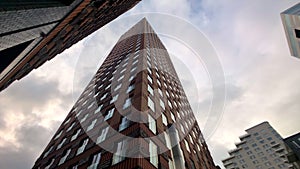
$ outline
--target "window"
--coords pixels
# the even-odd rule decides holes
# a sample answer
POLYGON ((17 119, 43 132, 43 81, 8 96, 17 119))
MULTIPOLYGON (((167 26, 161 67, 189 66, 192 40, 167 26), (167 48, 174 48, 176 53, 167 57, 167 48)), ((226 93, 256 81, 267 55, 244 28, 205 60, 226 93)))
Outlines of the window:
POLYGON ((97 144, 105 140, 106 136, 108 132, 109 127, 104 128, 106 129, 102 129, 101 134, 97 139, 97 143, 96 141, 97 144))
POLYGON ((57 150, 61 148, 64 143, 66 142, 67 138, 64 138, 61 142, 57 147, 56 150, 57 148, 57 150))
POLYGON ((163 94, 160 88, 158 88, 159 95, 160 94, 163 98, 163 94))
POLYGON ((156 134, 156 123, 155 118, 154 120, 150 114, 148 114, 149 129, 155 134, 156 134))
POLYGON ((102 104, 95 110, 94 114, 95 114, 99 113, 103 105, 102 104))
POLYGON ((151 84, 153 84, 153 80, 152 79, 148 74, 147 78, 151 84))
POLYGON ((87 109, 90 109, 94 104, 94 102, 92 102, 88 107, 87 109))
POLYGON ((107 93, 106 93, 101 97, 100 101, 101 99, 101 101, 105 99, 107 95, 107 93))
POLYGON ((154 95, 153 90, 153 89, 148 83, 148 92, 153 96, 154 95))
POLYGON ((54 140, 60 137, 63 131, 62 129, 56 136, 54 139, 54 140))
POLYGON ((127 98, 125 101, 124 106, 123 104, 123 109, 124 109, 128 108, 131 104, 131 98, 127 98))
POLYGON ((110 104, 114 103, 118 98, 118 94, 114 96, 110 102, 110 104))
POLYGON ((171 111, 170 115, 171 113, 171 118, 175 123, 175 117, 173 113, 171 111))
POLYGON ((149 144, 149 148, 150 162, 152 164, 157 168, 158 166, 158 159, 157 146, 150 140, 149 144))
POLYGON ((166 116, 162 113, 162 121, 165 126, 169 125, 168 124, 166 116))
POLYGON ((119 142, 117 146, 117 152, 113 155, 112 164, 113 165, 118 163, 124 160, 125 158, 125 154, 127 150, 127 140, 122 140, 124 141, 119 142))
POLYGON ((164 132, 165 139, 167 148, 169 149, 173 148, 171 146, 170 138, 168 134, 166 133, 168 132, 164 132))
POLYGON ((113 108, 111 109, 110 109, 104 119, 104 120, 108 120, 109 119, 113 116, 114 110, 114 108, 113 108))
POLYGON ((80 147, 78 149, 76 155, 77 155, 81 154, 84 150, 86 146, 88 143, 89 139, 87 137, 82 143, 80 147))
POLYGON ((101 158, 101 152, 96 154, 93 156, 93 159, 91 165, 89 165, 87 169, 97 169, 99 163, 101 158))
POLYGON ((295 34, 297 38, 300 38, 300 30, 296 29, 295 30, 295 34))
POLYGON ((188 152, 190 153, 190 150, 188 142, 185 140, 184 141, 185 145, 188 152))
POLYGON ((68 149, 65 153, 64 155, 60 160, 58 165, 60 165, 64 163, 71 151, 71 149, 68 149))
POLYGON ((71 137, 71 141, 75 140, 78 136, 81 130, 82 129, 78 129, 75 134, 71 137))
POLYGON ((97 119, 94 119, 89 126, 88 125, 87 131, 89 131, 94 128, 95 125, 97 121, 97 119))
POLYGON ((129 93, 135 88, 134 84, 133 84, 129 86, 126 92, 129 93))
MULTIPOLYGON (((89 116, 89 114, 85 114, 85 116, 80 120, 80 123, 83 123, 87 118, 89 116)), ((69 128, 68 131, 69 131, 69 128)), ((72 125, 73 125, 73 124, 72 125)), ((73 126, 72 126, 73 127, 73 126)))
POLYGON ((45 169, 49 169, 51 167, 55 160, 56 159, 52 158, 50 163, 45 167, 45 169))
POLYGON ((130 124, 130 121, 126 118, 128 117, 124 117, 123 116, 122 121, 119 127, 119 131, 121 131, 127 128, 130 124))
POLYGON ((164 109, 165 109, 165 105, 163 101, 160 99, 160 106, 164 109))
POLYGON ((52 151, 54 146, 51 146, 48 151, 44 154, 43 158, 47 157, 50 152, 52 151))
POLYGON ((122 84, 119 84, 119 85, 115 87, 114 91, 116 91, 121 88, 122 84))
POLYGON ((134 76, 130 76, 129 81, 129 82, 133 80, 134 78, 134 76))
POLYGON ((155 107, 154 103, 150 97, 148 97, 148 106, 154 113, 155 111, 155 107))
POLYGON ((136 67, 132 68, 133 69, 129 72, 134 72, 137 68, 138 67, 136 67))
POLYGON ((119 81, 123 79, 124 77, 124 75, 123 75, 119 77, 117 81, 119 81))

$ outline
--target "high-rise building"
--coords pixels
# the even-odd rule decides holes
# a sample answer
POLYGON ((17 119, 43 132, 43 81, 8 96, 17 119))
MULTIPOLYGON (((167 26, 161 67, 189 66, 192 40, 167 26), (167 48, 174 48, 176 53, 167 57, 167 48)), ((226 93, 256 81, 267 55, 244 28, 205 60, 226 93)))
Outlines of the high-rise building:
POLYGON ((281 17, 284 28, 288 43, 291 55, 296 57, 299 58, 300 58, 300 3, 297 4, 281 13, 281 17))
POLYGON ((273 127, 267 122, 262 123, 257 125, 246 130, 246 134, 239 137, 241 142, 235 144, 236 148, 233 150, 229 151, 230 157, 226 158, 227 159, 222 160, 223 164, 226 169, 240 169, 244 168, 253 169, 286 169, 290 166, 288 163, 286 156, 286 150, 285 145, 281 137, 273 127))
POLYGON ((44 168, 87 168, 92 169, 96 168, 133 169, 181 169, 185 168, 194 169, 216 169, 214 163, 183 89, 166 49, 146 19, 144 18, 122 36, 112 50, 77 101, 42 154, 37 160, 33 169, 44 168))
POLYGON ((287 157, 289 162, 293 167, 293 169, 300 169, 300 133, 298 133, 284 139, 285 144, 286 143, 288 151, 287 157))
POLYGON ((141 0, 22 0, 2 0, 0 3, 0 58, 0 91, 7 87, 14 81, 20 79, 36 68, 40 66, 46 61, 51 59, 63 51, 117 17, 137 4, 141 0))

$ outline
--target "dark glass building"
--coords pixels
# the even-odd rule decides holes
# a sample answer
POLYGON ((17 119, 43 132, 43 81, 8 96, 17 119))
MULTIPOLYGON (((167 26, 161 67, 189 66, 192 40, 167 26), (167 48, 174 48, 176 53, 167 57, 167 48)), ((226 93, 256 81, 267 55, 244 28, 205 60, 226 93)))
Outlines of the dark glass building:
POLYGON ((300 132, 284 139, 285 144, 286 143, 288 151, 287 157, 289 162, 292 166, 291 168, 294 169, 300 169, 300 132))
POLYGON ((121 37, 79 98, 54 136, 34 165, 33 169, 47 168, 95 169, 99 168, 128 169, 182 169, 186 168, 193 169, 217 169, 213 161, 178 77, 165 47, 146 19, 142 19, 121 37))
POLYGON ((0 60, 0 91, 7 87, 14 81, 20 79, 36 68, 40 66, 46 61, 51 59, 63 51, 117 17, 137 4, 141 0, 4 0, 0 2, 0 60))

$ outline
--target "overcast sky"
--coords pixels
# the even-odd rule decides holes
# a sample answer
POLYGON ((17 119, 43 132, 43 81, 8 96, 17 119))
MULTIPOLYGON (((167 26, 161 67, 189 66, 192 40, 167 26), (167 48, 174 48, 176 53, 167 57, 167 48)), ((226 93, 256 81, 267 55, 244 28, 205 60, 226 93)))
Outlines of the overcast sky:
MULTIPOLYGON (((264 121, 268 121, 284 138, 300 131, 300 103, 300 91, 298 87, 300 83, 300 60, 290 56, 282 24, 280 18, 280 12, 297 3, 297 1, 287 0, 226 0, 204 0, 200 1, 192 0, 144 0, 124 15, 75 45, 31 73, 20 81, 16 82, 0 93, 0 163, 1 169, 18 169, 31 168, 34 162, 41 153, 60 124, 64 119, 76 100, 76 99, 121 35, 143 16, 146 15, 154 30, 158 33, 170 54, 201 128, 205 126, 209 119, 218 119, 214 130, 204 132, 215 163, 221 165, 221 160, 228 157, 227 151, 234 148, 234 143, 239 141, 238 137, 248 128, 264 121), (210 75, 204 62, 195 61, 196 57, 204 58, 210 54, 194 53, 195 48, 190 48, 188 41, 186 45, 181 40, 170 37, 180 25, 174 24, 161 24, 157 19, 157 14, 170 15, 180 21, 184 21, 204 35, 214 48, 222 65, 224 76, 226 80, 225 84, 227 92, 224 111, 218 114, 209 114, 213 92, 210 75), (156 15, 148 13, 153 11, 156 15)), ((181 33, 186 36, 187 31, 181 33)))

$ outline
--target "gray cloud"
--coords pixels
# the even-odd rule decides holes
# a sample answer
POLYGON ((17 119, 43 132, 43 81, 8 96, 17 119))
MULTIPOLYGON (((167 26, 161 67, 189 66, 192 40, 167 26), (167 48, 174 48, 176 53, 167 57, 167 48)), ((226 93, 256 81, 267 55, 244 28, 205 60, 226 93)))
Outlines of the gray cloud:
POLYGON ((16 135, 17 140, 20 144, 20 147, 16 147, 13 145, 9 145, 2 147, 0 147, 0 160, 1 168, 4 169, 13 169, 30 168, 33 166, 33 162, 38 156, 41 152, 41 151, 46 145, 49 140, 50 142, 51 135, 54 133, 41 126, 37 125, 33 125, 25 123, 25 124, 17 128, 16 135))

